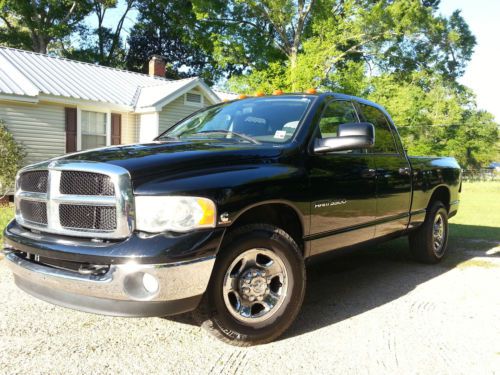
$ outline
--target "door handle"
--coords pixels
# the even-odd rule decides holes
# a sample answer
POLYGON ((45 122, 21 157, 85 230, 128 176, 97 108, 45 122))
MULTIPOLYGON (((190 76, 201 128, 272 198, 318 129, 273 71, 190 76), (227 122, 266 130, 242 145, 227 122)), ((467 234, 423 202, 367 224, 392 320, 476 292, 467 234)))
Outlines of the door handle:
POLYGON ((404 167, 406 168, 399 168, 399 174, 403 176, 409 176, 411 172, 411 169, 408 167, 404 167))
POLYGON ((377 170, 369 168, 371 169, 366 169, 362 170, 361 175, 364 178, 372 178, 376 176, 376 171, 377 170))

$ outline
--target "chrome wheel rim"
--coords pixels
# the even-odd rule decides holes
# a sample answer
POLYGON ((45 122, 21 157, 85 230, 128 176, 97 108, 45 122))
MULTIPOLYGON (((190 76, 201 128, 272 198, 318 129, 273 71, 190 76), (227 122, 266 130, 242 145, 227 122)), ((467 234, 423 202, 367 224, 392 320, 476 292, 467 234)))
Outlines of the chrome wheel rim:
POLYGON ((256 324, 270 319, 281 307, 287 295, 289 283, 287 270, 283 261, 276 253, 270 250, 261 248, 254 248, 244 252, 235 258, 226 272, 223 283, 223 295, 226 308, 235 319, 246 324, 256 324))
POLYGON ((435 254, 441 255, 443 251, 446 233, 445 223, 443 215, 439 213, 434 217, 433 230, 433 246, 435 254))

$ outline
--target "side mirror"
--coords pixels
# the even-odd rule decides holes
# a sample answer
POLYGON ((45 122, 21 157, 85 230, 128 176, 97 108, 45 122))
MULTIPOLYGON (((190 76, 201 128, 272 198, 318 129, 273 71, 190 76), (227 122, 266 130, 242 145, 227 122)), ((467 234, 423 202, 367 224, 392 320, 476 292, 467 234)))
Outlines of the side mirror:
POLYGON ((319 153, 324 153, 336 151, 342 151, 363 148, 372 148, 375 142, 375 133, 373 124, 366 122, 359 123, 350 123, 340 124, 338 128, 338 136, 334 137, 315 139, 314 152, 319 153))

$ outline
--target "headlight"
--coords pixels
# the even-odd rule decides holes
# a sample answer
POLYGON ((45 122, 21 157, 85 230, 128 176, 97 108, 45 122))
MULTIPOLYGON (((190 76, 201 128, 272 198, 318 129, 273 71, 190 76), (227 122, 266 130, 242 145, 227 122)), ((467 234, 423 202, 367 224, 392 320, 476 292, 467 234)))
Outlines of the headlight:
POLYGON ((185 232, 200 228, 215 227, 216 221, 216 210, 214 202, 206 198, 177 196, 135 196, 136 222, 136 226, 137 230, 154 233, 166 231, 185 232))

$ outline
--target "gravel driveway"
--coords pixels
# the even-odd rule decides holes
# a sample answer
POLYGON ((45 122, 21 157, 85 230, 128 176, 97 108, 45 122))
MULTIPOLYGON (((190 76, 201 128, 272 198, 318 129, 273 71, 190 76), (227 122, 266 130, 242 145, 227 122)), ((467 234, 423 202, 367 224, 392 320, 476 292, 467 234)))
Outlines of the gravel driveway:
POLYGON ((477 374, 500 373, 500 247, 484 242, 480 247, 484 250, 470 250, 454 246, 445 262, 437 267, 416 264, 409 260, 406 253, 389 248, 337 257, 308 267, 309 282, 305 304, 299 318, 288 333, 278 341, 264 346, 242 349, 218 342, 197 326, 193 325, 189 316, 183 316, 175 320, 158 318, 142 319, 113 318, 72 311, 39 301, 16 288, 3 260, 0 265, 0 374, 75 373, 180 373, 184 374, 227 373, 250 374, 313 373, 368 373, 477 374))

